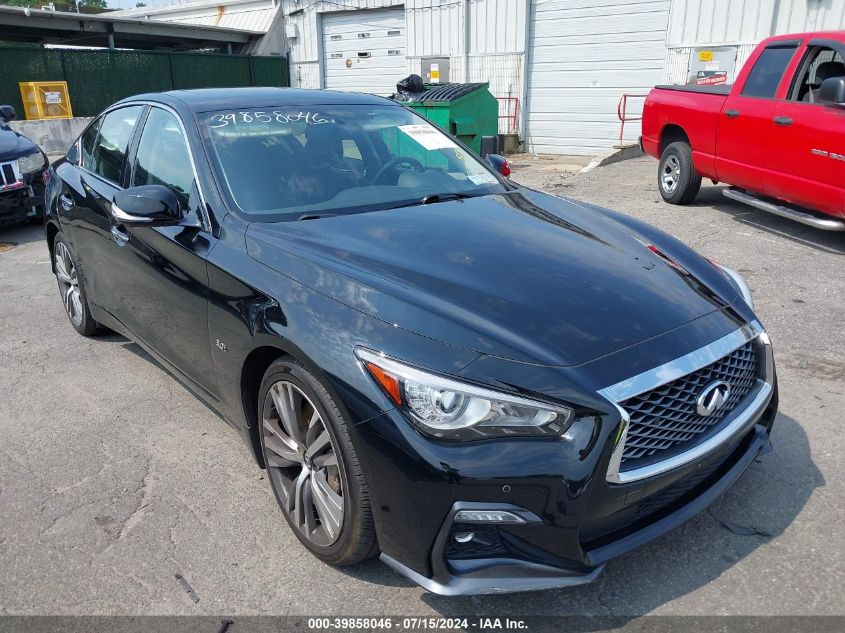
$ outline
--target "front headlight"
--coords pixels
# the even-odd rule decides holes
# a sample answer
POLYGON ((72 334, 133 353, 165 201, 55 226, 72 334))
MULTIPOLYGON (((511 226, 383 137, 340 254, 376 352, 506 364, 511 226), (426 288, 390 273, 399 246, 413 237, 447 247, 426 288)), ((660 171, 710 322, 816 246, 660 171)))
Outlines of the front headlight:
POLYGON ((552 405, 479 387, 427 372, 363 348, 358 348, 356 354, 367 370, 395 404, 424 432, 437 437, 457 439, 478 439, 491 436, 536 435, 559 435, 566 431, 573 418, 573 408, 561 405, 552 405))
POLYGON ((18 164, 21 174, 29 174, 42 171, 47 163, 45 156, 42 152, 40 151, 18 158, 18 164))
POLYGON ((753 309, 754 307, 751 291, 747 283, 741 275, 732 269, 712 260, 710 260, 728 279, 736 287, 747 304, 753 309))

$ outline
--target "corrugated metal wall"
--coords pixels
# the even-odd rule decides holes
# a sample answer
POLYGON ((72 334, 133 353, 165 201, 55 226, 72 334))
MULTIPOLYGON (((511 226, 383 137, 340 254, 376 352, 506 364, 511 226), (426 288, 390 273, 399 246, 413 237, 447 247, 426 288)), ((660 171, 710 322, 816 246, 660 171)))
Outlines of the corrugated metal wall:
POLYGON ((756 43, 771 35, 796 32, 842 29, 845 25, 845 0, 673 0, 667 37, 667 47, 672 48, 723 43, 733 44, 746 43, 756 43))
POLYGON ((695 47, 725 44, 737 46, 737 56, 733 74, 739 71, 758 43, 762 40, 773 35, 825 30, 845 30, 845 0, 673 0, 671 9, 666 41, 667 49, 664 79, 667 83, 686 83, 690 56, 695 47))

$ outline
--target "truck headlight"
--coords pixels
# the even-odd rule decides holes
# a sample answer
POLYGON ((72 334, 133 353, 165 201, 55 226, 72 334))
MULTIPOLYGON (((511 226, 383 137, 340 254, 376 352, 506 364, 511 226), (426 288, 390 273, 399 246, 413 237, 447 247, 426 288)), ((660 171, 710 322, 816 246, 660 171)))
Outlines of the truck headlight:
POLYGON ((554 405, 491 390, 434 374, 403 363, 366 349, 358 348, 356 354, 367 370, 395 404, 424 432, 437 437, 457 439, 478 439, 493 436, 536 435, 561 435, 569 426, 573 417, 573 408, 562 405, 554 405))
POLYGON ((39 151, 25 156, 17 158, 19 170, 23 174, 29 174, 42 171, 46 166, 47 162, 43 153, 39 151))

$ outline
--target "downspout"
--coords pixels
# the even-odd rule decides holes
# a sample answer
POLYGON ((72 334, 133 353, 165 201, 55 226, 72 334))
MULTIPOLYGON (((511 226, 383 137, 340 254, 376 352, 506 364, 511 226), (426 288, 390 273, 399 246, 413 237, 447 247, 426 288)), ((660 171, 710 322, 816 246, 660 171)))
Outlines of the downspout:
POLYGON ((471 0, 465 0, 464 5, 463 17, 464 19, 464 47, 463 56, 464 78, 464 83, 469 83, 470 79, 469 72, 469 51, 471 38, 470 31, 470 6, 471 0))
POLYGON ((523 151, 528 152, 527 122, 528 102, 528 74, 530 69, 529 60, 529 43, 532 0, 524 0, 525 8, 523 38, 522 47, 523 51, 522 55, 521 72, 521 94, 518 106, 520 109, 518 135, 522 137, 523 145, 523 151))

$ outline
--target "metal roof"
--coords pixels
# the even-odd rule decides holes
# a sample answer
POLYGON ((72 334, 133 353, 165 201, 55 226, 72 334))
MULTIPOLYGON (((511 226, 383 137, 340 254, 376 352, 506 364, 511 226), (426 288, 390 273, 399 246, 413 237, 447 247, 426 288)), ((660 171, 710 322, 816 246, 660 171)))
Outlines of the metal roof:
POLYGON ((115 46, 119 48, 158 48, 181 49, 216 48, 230 44, 236 53, 264 33, 249 29, 220 28, 216 26, 189 24, 181 22, 166 22, 120 16, 113 12, 92 15, 6 6, 0 6, 0 40, 92 46, 108 46, 110 33, 113 37, 115 46))
POLYGON ((150 6, 116 11, 113 13, 125 17, 142 18, 158 21, 187 23, 257 31, 265 33, 270 29, 273 21, 281 10, 279 3, 274 0, 195 0, 197 1, 174 4, 150 6))

